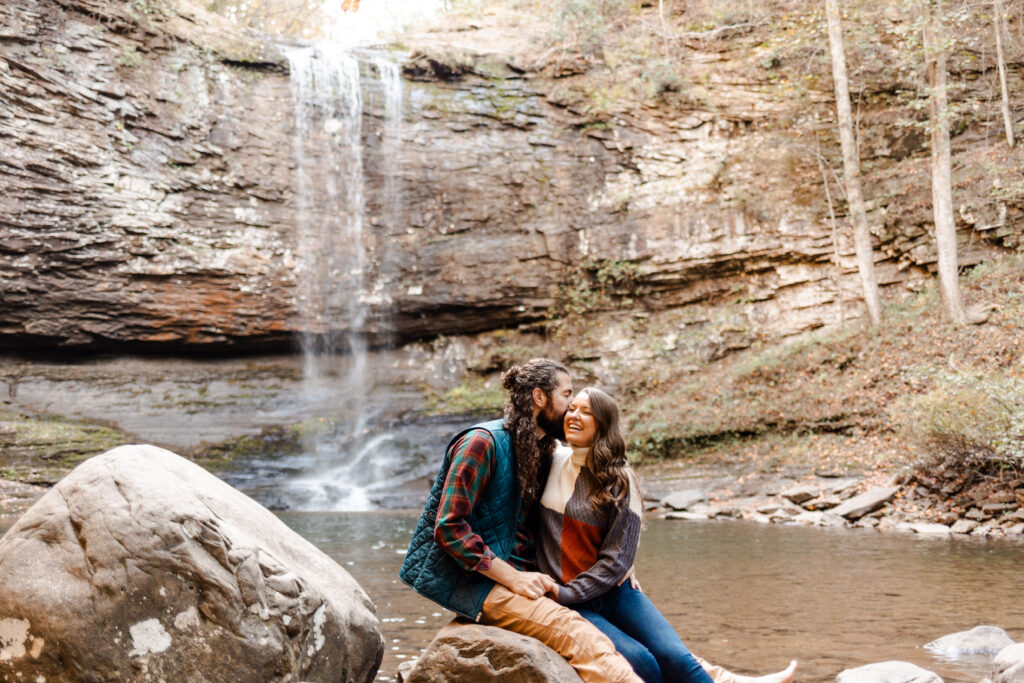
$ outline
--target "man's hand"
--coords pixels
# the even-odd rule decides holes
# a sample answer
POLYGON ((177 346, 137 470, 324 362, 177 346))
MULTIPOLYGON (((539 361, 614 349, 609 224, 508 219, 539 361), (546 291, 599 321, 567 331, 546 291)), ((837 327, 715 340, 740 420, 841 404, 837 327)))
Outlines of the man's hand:
POLYGON ((546 594, 554 598, 558 591, 558 584, 548 575, 538 572, 525 572, 516 569, 506 562, 494 557, 489 569, 480 573, 507 587, 510 591, 535 600, 546 594))
POLYGON ((547 595, 553 599, 557 597, 558 591, 558 585, 551 577, 543 573, 537 572, 526 572, 518 571, 512 585, 507 586, 510 590, 524 596, 534 599, 547 595))

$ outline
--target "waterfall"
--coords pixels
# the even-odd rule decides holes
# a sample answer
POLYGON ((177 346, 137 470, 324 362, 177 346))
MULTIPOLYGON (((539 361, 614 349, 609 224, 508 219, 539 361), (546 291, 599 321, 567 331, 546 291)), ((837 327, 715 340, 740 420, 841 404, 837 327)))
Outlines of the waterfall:
MULTIPOLYGON (((296 168, 294 204, 299 232, 297 243, 297 310, 304 363, 303 399, 309 416, 303 439, 304 453, 287 466, 292 472, 276 485, 280 506, 310 509, 366 509, 374 505, 373 490, 394 485, 395 472, 402 470, 400 453, 387 458, 388 444, 398 439, 393 433, 371 433, 369 426, 374 416, 369 396, 374 378, 367 370, 367 341, 364 334, 368 305, 389 302, 384 286, 367 282, 369 236, 364 234, 366 215, 364 156, 364 133, 378 136, 385 161, 390 158, 402 120, 402 84, 397 64, 384 55, 346 48, 335 42, 286 49, 291 72, 295 127, 293 145, 296 168), (373 104, 382 112, 380 131, 363 131, 364 105, 373 97, 381 98, 373 104)), ((389 167, 385 175, 381 211, 395 216, 401 204, 397 179, 389 167)))

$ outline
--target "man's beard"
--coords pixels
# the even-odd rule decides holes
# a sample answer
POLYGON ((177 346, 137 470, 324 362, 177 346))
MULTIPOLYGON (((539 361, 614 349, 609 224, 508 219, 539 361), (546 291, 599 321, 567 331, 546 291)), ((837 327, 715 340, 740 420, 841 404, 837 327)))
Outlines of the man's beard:
POLYGON ((546 435, 554 439, 565 442, 564 419, 567 411, 561 415, 553 416, 550 415, 547 405, 537 416, 537 422, 546 435))

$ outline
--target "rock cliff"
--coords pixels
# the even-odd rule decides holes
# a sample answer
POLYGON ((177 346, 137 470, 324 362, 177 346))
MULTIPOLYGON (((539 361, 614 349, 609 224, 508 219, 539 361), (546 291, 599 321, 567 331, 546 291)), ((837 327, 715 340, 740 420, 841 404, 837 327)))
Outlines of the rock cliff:
MULTIPOLYGON (((812 136, 834 154, 828 126, 828 82, 803 99, 784 99, 743 50, 692 49, 688 58, 694 82, 706 83, 705 104, 680 107, 641 105, 599 118, 566 94, 585 67, 549 55, 530 58, 487 50, 488 24, 410 37, 402 59, 406 93, 399 145, 383 145, 381 107, 368 99, 363 115, 367 264, 361 296, 369 310, 359 331, 378 341, 395 342, 533 323, 571 308, 575 282, 598 286, 608 296, 584 303, 593 308, 657 311, 695 304, 730 305, 749 326, 787 334, 859 314, 853 256, 840 204, 838 249, 834 245, 812 136), (456 31, 464 47, 449 48, 456 31)), ((0 185, 0 347, 222 351, 288 347, 302 323, 296 311, 302 259, 295 205, 294 123, 286 62, 267 40, 241 31, 183 1, 13 0, 0 7, 0 185)), ((914 287, 934 264, 923 137, 914 129, 892 127, 892 105, 865 111, 862 149, 875 170, 867 179, 880 282, 914 287)), ((973 173, 998 142, 969 127, 955 142, 960 187, 970 190, 959 211, 965 264, 1020 241, 1022 203, 1014 192, 991 193, 973 173)), ((328 326, 346 332, 349 322, 338 318, 328 326)))

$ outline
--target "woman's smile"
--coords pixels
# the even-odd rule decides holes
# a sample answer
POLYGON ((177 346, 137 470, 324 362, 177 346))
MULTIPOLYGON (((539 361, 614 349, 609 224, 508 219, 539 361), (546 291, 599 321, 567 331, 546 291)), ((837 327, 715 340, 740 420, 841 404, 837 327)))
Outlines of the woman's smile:
POLYGON ((577 447, 587 447, 593 445, 597 431, 597 424, 591 409, 589 397, 585 392, 581 392, 571 402, 565 417, 564 424, 567 444, 577 447))

